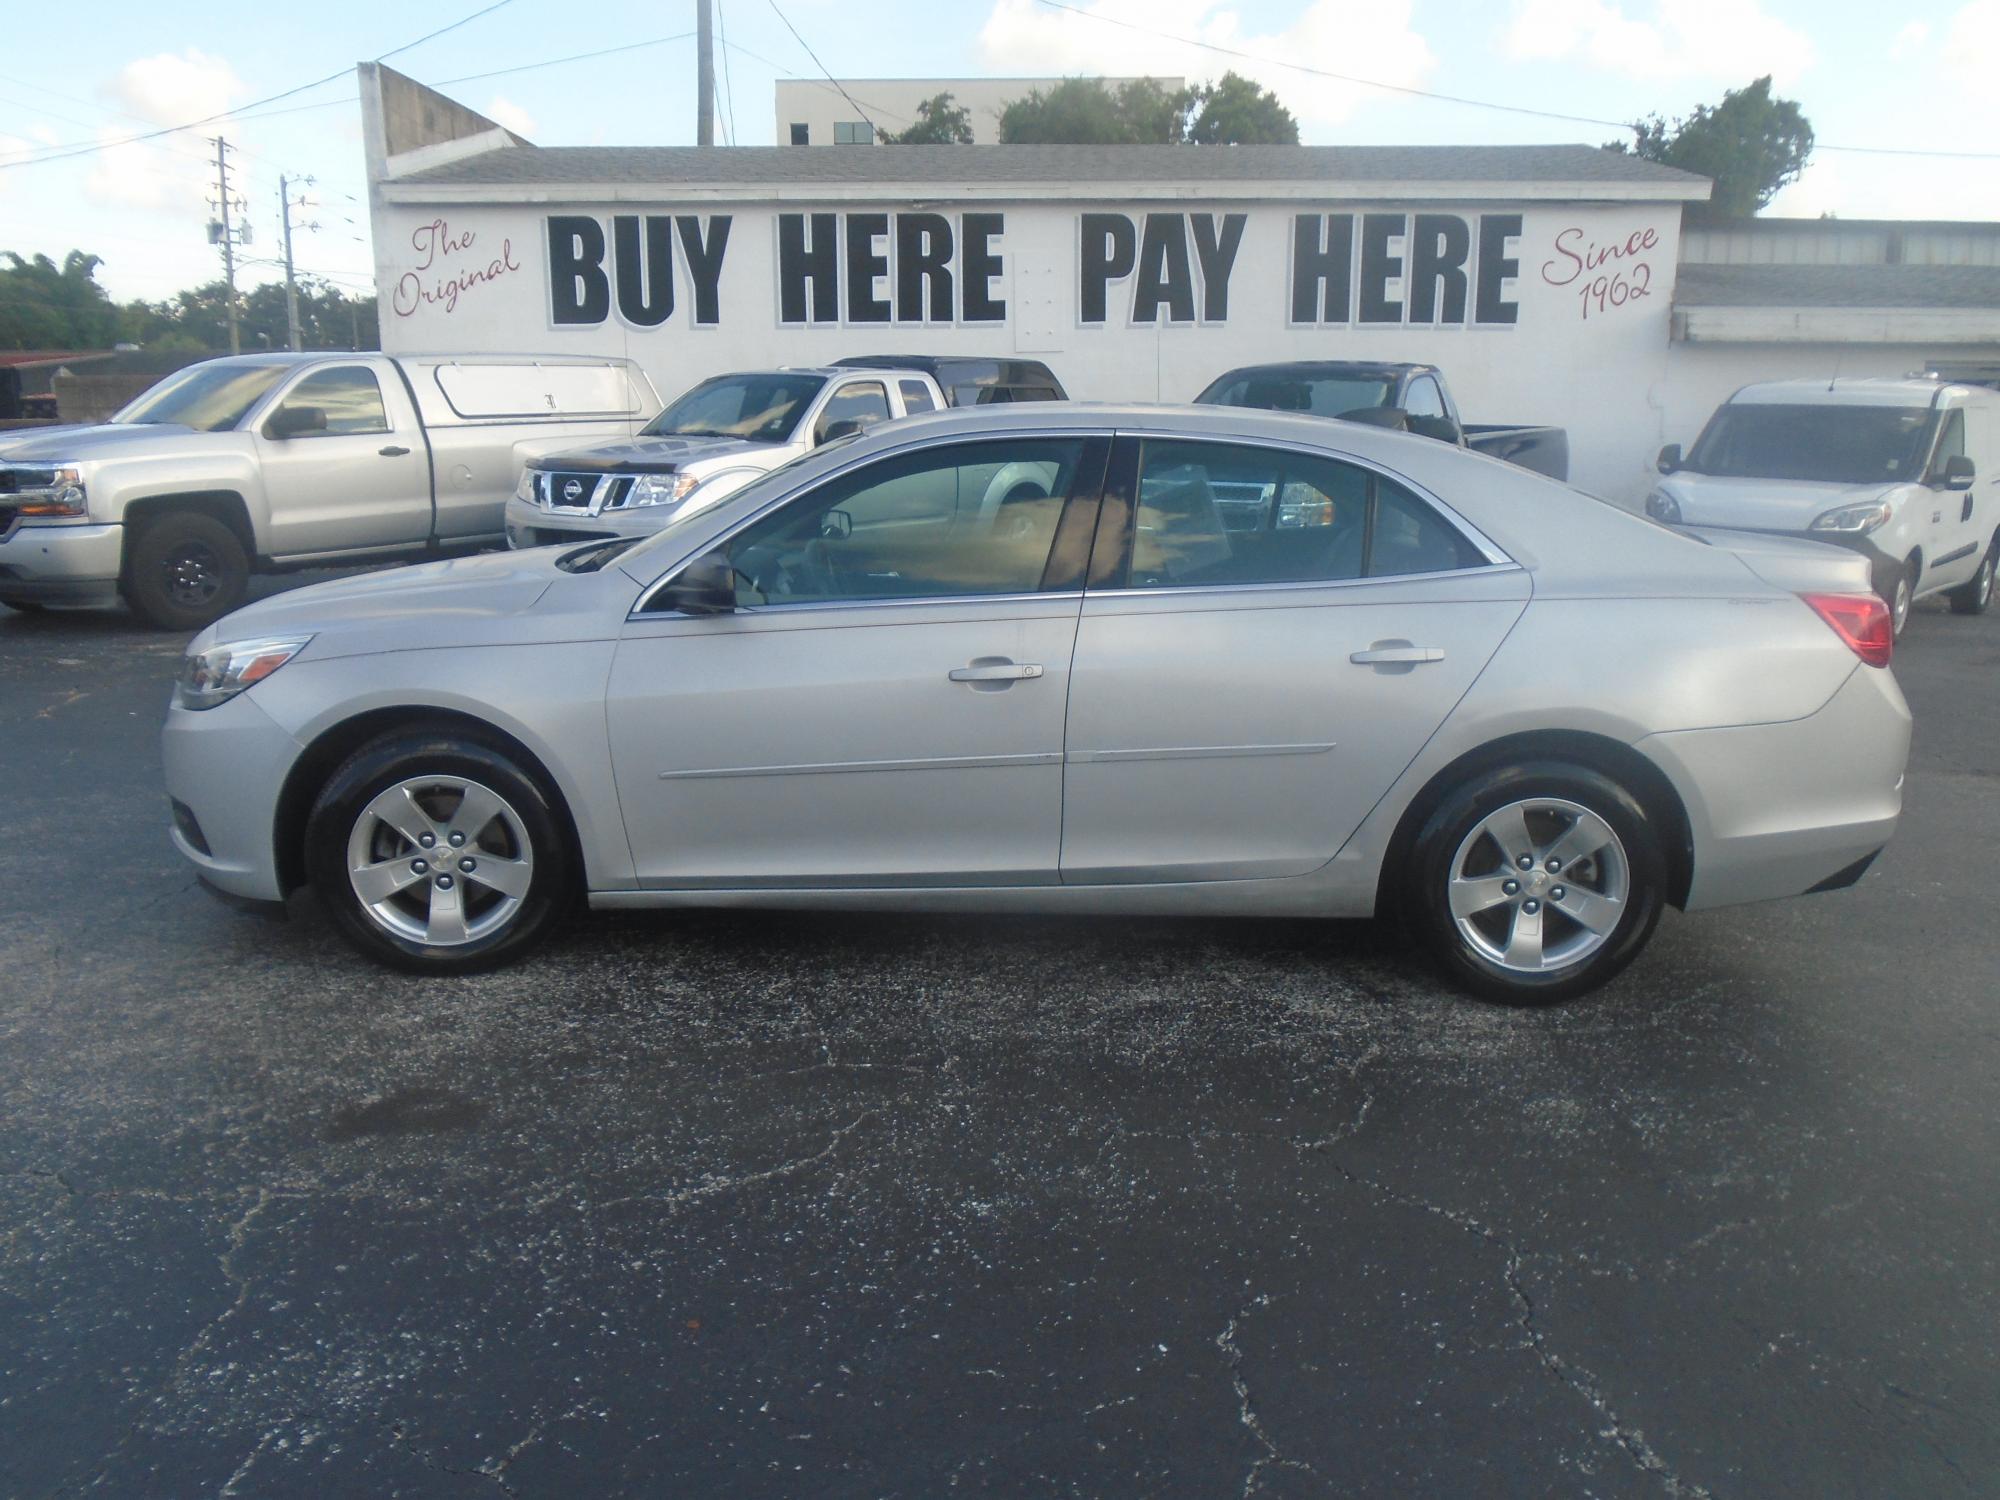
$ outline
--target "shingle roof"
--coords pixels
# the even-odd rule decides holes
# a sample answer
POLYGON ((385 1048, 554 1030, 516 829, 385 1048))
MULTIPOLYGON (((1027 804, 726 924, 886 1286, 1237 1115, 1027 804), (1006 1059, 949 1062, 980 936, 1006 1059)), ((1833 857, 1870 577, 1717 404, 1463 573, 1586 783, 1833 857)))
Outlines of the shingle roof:
POLYGON ((2000 308, 2000 266, 1932 265, 1749 265, 1693 263, 1678 267, 1674 303, 1683 307, 1876 308, 2000 308))
POLYGON ((1073 146, 1069 145, 828 147, 517 147, 498 149, 393 179, 399 184, 502 185, 672 183, 703 185, 844 185, 876 182, 1013 183, 1249 181, 1570 183, 1660 187, 1668 197, 1682 197, 1707 179, 1625 154, 1580 144, 1526 146, 1073 146))

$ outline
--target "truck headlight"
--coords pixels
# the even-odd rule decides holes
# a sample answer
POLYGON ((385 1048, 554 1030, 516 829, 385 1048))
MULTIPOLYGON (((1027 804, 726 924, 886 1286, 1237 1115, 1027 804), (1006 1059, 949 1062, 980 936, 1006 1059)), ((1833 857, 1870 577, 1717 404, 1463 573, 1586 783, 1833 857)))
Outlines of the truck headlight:
POLYGON ((537 471, 530 469, 524 469, 517 483, 515 498, 532 504, 537 498, 536 490, 537 471))
POLYGON ((177 700, 184 709, 205 710, 219 705, 274 673, 307 645, 313 636, 299 636, 264 638, 218 644, 199 652, 190 652, 183 661, 177 684, 177 700))
POLYGON ((80 517, 88 514, 87 497, 79 468, 72 466, 56 466, 51 471, 51 477, 47 485, 23 493, 16 512, 23 517, 80 517))
POLYGON ((1645 505, 1647 515, 1664 524, 1677 525, 1682 522, 1682 512, 1674 497, 1662 490, 1655 489, 1648 495, 1645 505))
POLYGON ((702 479, 692 474, 680 473, 659 475, 642 475, 634 480, 624 502, 625 507, 670 505, 680 503, 702 483, 702 479))
POLYGON ((1885 502, 1878 501, 1842 507, 1823 513, 1811 522, 1809 530, 1849 534, 1867 534, 1887 523, 1892 517, 1891 507, 1885 502))

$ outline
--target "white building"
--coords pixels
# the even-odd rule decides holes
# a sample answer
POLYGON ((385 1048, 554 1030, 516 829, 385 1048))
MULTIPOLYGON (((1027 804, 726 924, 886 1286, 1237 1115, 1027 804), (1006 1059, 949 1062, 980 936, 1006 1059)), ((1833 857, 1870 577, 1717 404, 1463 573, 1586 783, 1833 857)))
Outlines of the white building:
MULTIPOLYGON (((975 145, 998 145, 1000 116, 1008 105, 1038 90, 1046 92, 1062 82, 1061 78, 960 78, 920 80, 906 79, 783 79, 776 81, 775 141, 781 145, 875 144, 877 133, 894 136, 916 122, 919 104, 948 92, 955 107, 967 110, 975 145)), ((1171 94, 1185 86, 1183 78, 1160 76, 1152 80, 1171 94)), ((1115 89, 1136 79, 1106 78, 1101 81, 1115 89)))
POLYGON ((385 349, 595 351, 634 357, 668 396, 716 372, 885 352, 1024 354, 1047 360, 1077 399, 1186 401, 1232 366, 1294 358, 1410 359, 1442 365, 1469 422, 1557 423, 1570 429, 1574 482, 1630 505, 1643 499, 1661 443, 1691 441, 1714 404, 1751 379, 1901 373, 1933 363, 2000 364, 2000 226, 1743 225, 1682 235, 1682 207, 1708 197, 1707 180, 1593 146, 1343 147, 900 147, 851 152, 753 148, 537 148, 385 68, 362 65, 371 201, 385 349))

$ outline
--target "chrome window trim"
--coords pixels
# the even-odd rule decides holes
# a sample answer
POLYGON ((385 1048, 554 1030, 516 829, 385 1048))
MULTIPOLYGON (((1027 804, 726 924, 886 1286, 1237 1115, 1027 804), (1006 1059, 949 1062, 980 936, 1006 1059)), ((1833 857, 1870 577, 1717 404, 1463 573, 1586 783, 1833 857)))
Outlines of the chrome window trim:
POLYGON ((1497 576, 1526 571, 1512 560, 1499 564, 1411 573, 1375 575, 1357 578, 1245 584, 1221 584, 1175 585, 1153 588, 1092 589, 1088 591, 1091 599, 1133 598, 1137 599, 1194 594, 1234 595, 1330 590, 1424 581, 1497 576))

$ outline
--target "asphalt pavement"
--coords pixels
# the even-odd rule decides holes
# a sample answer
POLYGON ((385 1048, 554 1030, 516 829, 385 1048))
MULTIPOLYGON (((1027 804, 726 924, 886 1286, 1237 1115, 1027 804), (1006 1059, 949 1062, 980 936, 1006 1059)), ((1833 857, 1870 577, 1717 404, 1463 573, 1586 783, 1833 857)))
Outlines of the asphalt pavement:
POLYGON ((1606 992, 1548 1013, 1499 1010, 1450 994, 1372 924, 677 914, 581 917, 521 967, 463 980, 391 975, 350 952, 308 896, 279 921, 237 913, 200 890, 168 844, 156 738, 181 644, 115 614, 0 615, 0 1495, 214 1495, 1241 1495, 1947 1496, 2000 1490, 1996 1223, 2000 1056, 2000 622, 1922 609, 1897 654, 1917 733, 1902 833, 1855 890, 1664 921, 1648 954, 1606 992))

